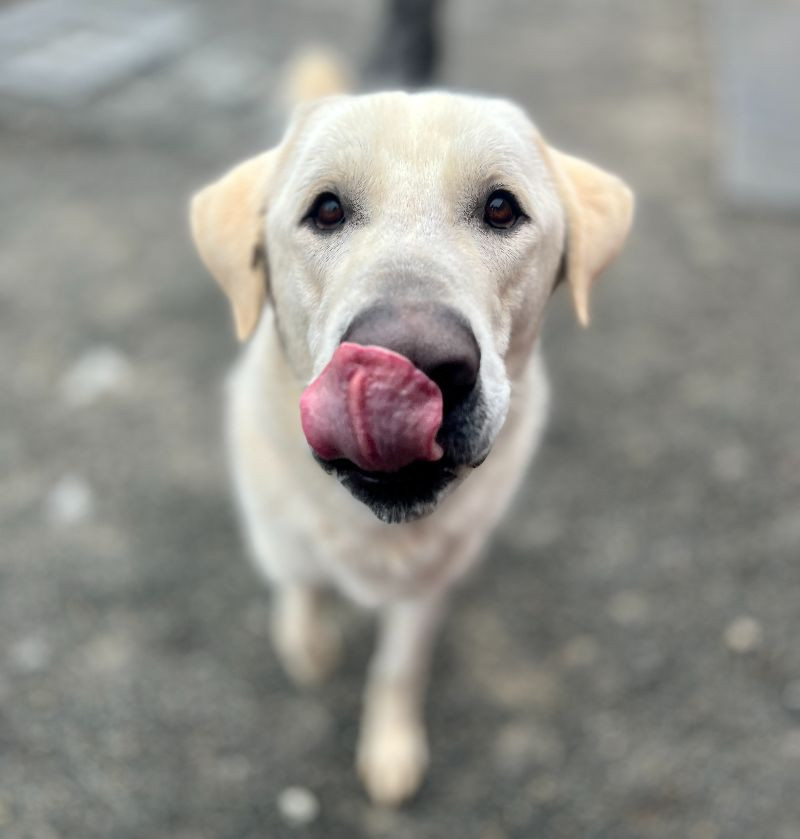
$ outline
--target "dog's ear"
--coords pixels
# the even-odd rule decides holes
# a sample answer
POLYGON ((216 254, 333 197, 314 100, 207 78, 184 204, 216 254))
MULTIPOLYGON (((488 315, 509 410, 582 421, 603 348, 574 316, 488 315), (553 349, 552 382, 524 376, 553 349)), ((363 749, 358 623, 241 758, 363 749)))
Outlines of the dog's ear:
POLYGON ((542 143, 546 160, 549 164, 567 214, 566 274, 578 320, 585 326, 589 323, 589 294, 593 282, 621 250, 632 224, 634 207, 634 197, 632 191, 620 178, 586 161, 569 155, 542 143))
POLYGON ((268 151, 240 164, 218 180, 196 193, 191 202, 190 219, 193 238, 203 262, 228 296, 233 311, 238 338, 243 341, 250 336, 258 323, 267 295, 267 264, 263 238, 264 208, 270 177, 274 166, 275 151, 268 151))

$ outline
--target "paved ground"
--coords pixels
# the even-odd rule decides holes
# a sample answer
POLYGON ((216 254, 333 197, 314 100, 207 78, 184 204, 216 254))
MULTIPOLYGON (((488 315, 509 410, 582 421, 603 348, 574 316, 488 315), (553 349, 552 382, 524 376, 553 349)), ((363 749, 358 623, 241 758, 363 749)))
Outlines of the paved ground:
POLYGON ((198 27, 191 50, 86 105, 57 109, 4 99, 0 105, 0 722, 0 835, 9 839, 343 837, 794 839, 800 835, 800 512, 800 449, 797 268, 800 252, 797 217, 729 209, 717 199, 707 13, 694 2, 543 0, 492 5, 476 0, 451 1, 444 83, 511 95, 530 107, 551 137, 626 174, 638 191, 640 212, 631 247, 598 288, 591 331, 576 328, 563 296, 555 300, 545 334, 556 399, 547 442, 515 511, 496 535, 488 562, 462 591, 440 647, 430 705, 434 756, 431 777, 415 805, 395 815, 366 804, 351 768, 360 687, 369 645, 369 619, 348 612, 346 665, 322 693, 302 696, 288 686, 267 647, 267 598, 243 557, 228 499, 219 435, 220 381, 235 351, 227 309, 190 249, 183 210, 190 188, 269 140, 274 130, 268 100, 277 67, 303 33, 325 38, 361 57, 374 27, 372 4, 226 2, 195 7, 198 27), (311 825, 291 828, 276 804, 280 791, 295 784, 312 791, 321 809, 311 825))

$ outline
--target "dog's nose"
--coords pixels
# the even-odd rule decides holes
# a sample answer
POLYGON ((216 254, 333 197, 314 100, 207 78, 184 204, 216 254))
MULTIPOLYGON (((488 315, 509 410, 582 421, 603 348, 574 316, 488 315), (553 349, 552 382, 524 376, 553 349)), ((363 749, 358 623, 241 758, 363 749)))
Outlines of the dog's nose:
POLYGON ((380 346, 403 355, 437 384, 442 392, 445 413, 463 401, 473 389, 477 381, 481 356, 479 347, 472 329, 457 311, 443 304, 431 303, 380 303, 367 308, 354 318, 341 340, 364 345, 380 346))

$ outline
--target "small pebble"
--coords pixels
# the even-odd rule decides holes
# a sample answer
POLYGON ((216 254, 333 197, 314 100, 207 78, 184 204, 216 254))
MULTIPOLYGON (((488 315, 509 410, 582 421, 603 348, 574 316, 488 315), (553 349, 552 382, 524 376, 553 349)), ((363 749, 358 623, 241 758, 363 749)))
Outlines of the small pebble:
POLYGON ((10 647, 9 656, 11 663, 18 672, 29 673, 38 672, 46 668, 50 661, 52 652, 50 646, 44 638, 38 635, 31 635, 16 642, 10 647))
POLYGON ((565 666, 571 669, 586 667, 592 665, 597 659, 600 652, 600 648, 598 643, 592 636, 586 635, 573 637, 564 647, 562 651, 562 655, 565 666))
POLYGON ((738 654, 745 654, 753 652, 760 647, 763 639, 763 629, 760 623, 750 616, 740 616, 731 622, 724 631, 724 642, 728 649, 738 654))
POLYGON ((298 827, 309 824, 317 818, 320 808, 318 800, 314 794, 306 788, 298 786, 286 787, 279 795, 277 802, 279 811, 285 822, 291 826, 298 827))
POLYGON ((743 446, 736 444, 730 444, 714 452, 712 467, 717 478, 726 483, 737 483, 745 479, 748 473, 750 460, 748 452, 743 446))
POLYGON ((608 609, 610 617, 618 624, 624 626, 630 626, 641 623, 647 618, 648 606, 646 599, 640 594, 634 591, 621 591, 612 598, 608 609))
POLYGON ((66 372, 60 381, 60 388, 63 399, 70 407, 79 407, 90 403, 107 394, 121 391, 126 387, 131 376, 132 366, 118 350, 110 346, 100 345, 85 352, 66 372))
POLYGON ((65 475, 53 486, 45 501, 45 516, 51 524, 59 526, 67 526, 76 524, 89 518, 93 510, 94 504, 93 492, 87 481, 78 475, 65 475))

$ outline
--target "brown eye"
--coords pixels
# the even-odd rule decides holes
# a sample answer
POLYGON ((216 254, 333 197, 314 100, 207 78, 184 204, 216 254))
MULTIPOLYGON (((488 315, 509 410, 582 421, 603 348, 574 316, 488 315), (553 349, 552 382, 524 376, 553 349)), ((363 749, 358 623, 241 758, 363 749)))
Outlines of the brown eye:
POLYGON ((484 213, 484 220, 490 226, 497 229, 510 229, 515 225, 521 214, 520 208, 515 199, 510 193, 504 190, 498 190, 491 193, 485 204, 484 213))
POLYGON ((338 198, 333 193, 322 193, 315 201, 309 215, 318 229, 325 230, 330 230, 340 225, 345 219, 344 211, 338 198))

